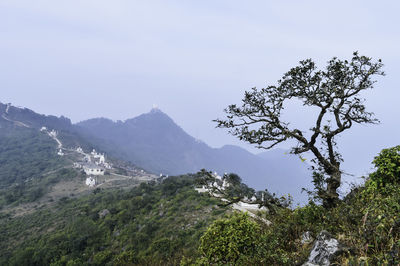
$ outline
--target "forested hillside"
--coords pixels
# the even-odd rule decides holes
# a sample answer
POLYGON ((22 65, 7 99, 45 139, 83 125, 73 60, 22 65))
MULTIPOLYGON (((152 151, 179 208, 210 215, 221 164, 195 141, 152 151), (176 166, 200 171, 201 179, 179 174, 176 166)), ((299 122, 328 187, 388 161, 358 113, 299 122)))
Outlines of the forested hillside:
POLYGON ((0 207, 15 202, 32 202, 39 198, 50 189, 51 185, 64 178, 70 178, 77 175, 73 170, 68 170, 63 168, 69 163, 63 158, 56 155, 57 144, 51 138, 35 129, 11 126, 7 127, 4 124, 0 132, 0 207))
MULTIPOLYGON (((37 114, 30 110, 19 108, 9 105, 0 104, 0 209, 4 208, 4 211, 30 212, 42 205, 66 196, 75 196, 89 192, 90 188, 85 183, 86 175, 82 169, 75 168, 74 164, 81 162, 87 154, 82 151, 90 152, 97 147, 78 133, 68 119, 37 114), (76 151, 79 146, 80 152, 76 151)), ((150 175, 131 164, 121 160, 115 160, 109 156, 109 164, 111 159, 115 165, 102 180, 104 187, 129 187, 137 185, 143 178, 147 180, 150 175), (129 172, 132 176, 127 176, 129 172)))
POLYGON ((177 265, 183 257, 196 257, 200 237, 211 222, 227 212, 228 208, 219 206, 220 201, 194 191, 194 178, 190 176, 167 178, 162 184, 143 184, 128 191, 118 190, 97 190, 91 194, 78 199, 69 199, 65 198, 56 203, 53 207, 43 208, 32 214, 14 218, 4 215, 0 218, 0 265, 6 265, 123 265, 131 264, 148 265, 177 265))

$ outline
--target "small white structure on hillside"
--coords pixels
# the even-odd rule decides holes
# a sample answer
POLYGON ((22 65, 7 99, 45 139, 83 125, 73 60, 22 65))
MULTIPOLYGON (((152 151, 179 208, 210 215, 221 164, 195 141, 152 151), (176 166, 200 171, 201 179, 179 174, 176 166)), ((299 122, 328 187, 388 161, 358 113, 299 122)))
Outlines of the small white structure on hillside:
POLYGON ((79 146, 76 150, 77 152, 82 153, 83 153, 83 149, 80 147, 79 146))
POLYGON ((47 131, 47 129, 44 125, 40 130, 42 132, 47 131))
POLYGON ((91 153, 92 156, 97 159, 101 157, 101 156, 105 156, 104 155, 97 153, 95 149, 93 149, 91 153))
POLYGON ((59 149, 58 153, 56 153, 60 156, 64 156, 64 154, 62 150, 63 149, 59 149))
POLYGON ((200 193, 204 193, 210 191, 204 186, 200 187, 202 188, 195 188, 196 191, 200 193))
POLYGON ((94 187, 96 185, 96 181, 94 177, 91 176, 86 178, 86 182, 85 182, 87 186, 92 187, 94 187))
POLYGON ((87 162, 91 162, 91 158, 90 155, 85 155, 84 161, 85 160, 87 162))
POLYGON ((103 155, 98 155, 100 156, 95 156, 94 159, 98 159, 99 160, 94 162, 98 165, 104 165, 105 163, 105 156, 103 155))
POLYGON ((106 162, 102 165, 107 169, 112 169, 112 165, 106 162))
POLYGON ((90 163, 83 165, 83 169, 87 175, 104 175, 104 168, 101 167, 93 163, 90 163))
POLYGON ((105 162, 105 158, 104 154, 102 155, 100 155, 99 160, 99 164, 104 164, 105 162))
POLYGON ((52 131, 48 133, 50 137, 56 138, 57 136, 57 132, 53 129, 52 131))

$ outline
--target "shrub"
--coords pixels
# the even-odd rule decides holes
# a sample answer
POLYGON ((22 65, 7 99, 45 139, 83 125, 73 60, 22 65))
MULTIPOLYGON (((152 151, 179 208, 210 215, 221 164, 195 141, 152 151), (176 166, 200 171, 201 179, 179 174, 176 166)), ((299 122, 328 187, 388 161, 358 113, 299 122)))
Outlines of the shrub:
POLYGON ((251 220, 248 214, 244 213, 235 213, 227 219, 221 219, 214 222, 207 230, 201 238, 201 242, 199 250, 203 257, 197 262, 200 264, 204 264, 205 262, 213 264, 236 264, 239 260, 243 262, 253 260, 257 257, 257 250, 261 243, 260 235, 261 229, 257 223, 251 220))
POLYGON ((383 186, 389 183, 400 183, 400 144, 398 146, 382 150, 379 154, 374 160, 373 163, 377 169, 374 173, 370 175, 370 179, 378 183, 378 185, 383 186))

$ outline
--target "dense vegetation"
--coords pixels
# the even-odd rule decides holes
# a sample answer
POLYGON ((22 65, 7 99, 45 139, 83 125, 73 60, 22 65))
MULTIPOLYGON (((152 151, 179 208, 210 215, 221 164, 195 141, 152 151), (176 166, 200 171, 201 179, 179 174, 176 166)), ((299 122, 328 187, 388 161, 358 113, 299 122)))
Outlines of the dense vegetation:
POLYGON ((71 178, 77 175, 73 170, 63 169, 67 162, 62 158, 56 155, 56 150, 57 144, 45 134, 35 129, 23 129, 11 126, 0 130, 0 208, 5 205, 12 203, 30 202, 39 198, 49 189, 50 185, 63 178, 71 178))
POLYGON ((306 206, 293 209, 282 206, 270 206, 270 211, 258 212, 259 219, 255 219, 245 214, 229 214, 229 207, 221 207, 221 201, 199 193, 194 190, 195 182, 194 176, 170 177, 159 183, 142 184, 130 190, 94 190, 92 194, 76 198, 66 198, 23 216, 15 217, 3 213, 0 217, 0 265, 7 265, 144 265, 175 264, 190 265, 241 265, 245 264, 260 265, 296 265, 306 261, 314 241, 302 242, 302 236, 306 231, 314 238, 323 230, 327 230, 347 248, 335 258, 335 263, 353 265, 398 264, 400 247, 400 160, 398 147, 384 150, 373 160, 377 168, 366 181, 364 185, 355 188, 334 208, 326 209, 313 199, 306 206), (267 224, 265 220, 272 222, 267 224))
POLYGON ((399 265, 400 261, 400 158, 399 154, 400 146, 383 150, 374 160, 377 170, 371 174, 364 185, 356 188, 350 193, 333 208, 328 209, 312 201, 308 205, 294 209, 284 208, 276 208, 274 212, 259 213, 261 216, 271 221, 271 226, 262 222, 255 226, 250 218, 245 216, 238 218, 234 216, 229 219, 218 221, 212 225, 202 239, 200 249, 202 253, 199 259, 190 261, 193 263, 221 265, 225 263, 231 264, 276 265, 297 265, 305 262, 310 252, 313 241, 307 242, 302 242, 303 233, 308 232, 314 239, 323 230, 327 230, 337 238, 345 247, 342 253, 335 258, 335 262, 339 265, 399 265), (218 234, 214 232, 216 228, 221 228, 221 224, 225 224, 218 234), (226 231, 230 231, 229 242, 227 238, 226 231), (254 231, 258 232, 258 237, 254 238, 254 231), (209 238, 210 234, 214 234, 215 238, 209 238), (254 242, 258 243, 254 249, 254 242), (243 241, 238 243, 237 238, 243 241), (249 226, 254 229, 248 230, 249 226), (209 251, 213 251, 212 256, 209 251))
POLYGON ((226 212, 227 208, 216 206, 219 201, 197 192, 193 188, 193 177, 171 177, 159 184, 143 184, 129 191, 115 190, 102 191, 96 190, 92 194, 76 199, 62 199, 56 206, 42 209, 32 214, 14 218, 2 217, 0 221, 0 265, 83 265, 87 264, 100 265, 153 264, 178 264, 182 257, 196 257, 200 237, 211 222, 226 212))
POLYGON ((21 183, 38 175, 44 171, 52 169, 60 163, 60 159, 56 155, 56 143, 46 135, 38 133, 37 130, 29 129, 23 130, 17 129, 0 130, 0 184, 3 186, 15 183, 21 183))

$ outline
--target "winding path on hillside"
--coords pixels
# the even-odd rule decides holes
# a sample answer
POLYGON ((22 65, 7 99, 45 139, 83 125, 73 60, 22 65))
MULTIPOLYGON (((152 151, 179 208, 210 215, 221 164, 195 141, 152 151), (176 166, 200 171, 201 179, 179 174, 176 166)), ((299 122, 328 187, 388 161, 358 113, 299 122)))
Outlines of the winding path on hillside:
POLYGON ((7 106, 5 111, 6 112, 2 114, 2 118, 8 121, 23 127, 31 128, 30 126, 25 124, 25 123, 19 121, 13 120, 7 117, 6 114, 9 114, 9 109, 11 105, 12 104, 7 104, 7 106))
POLYGON ((13 120, 6 117, 5 114, 2 114, 2 118, 8 121, 23 127, 30 128, 31 128, 31 127, 27 125, 22 122, 13 120))
POLYGON ((61 142, 57 137, 58 136, 51 133, 52 132, 47 132, 48 135, 57 142, 58 146, 58 149, 63 149, 62 146, 63 146, 61 142))

